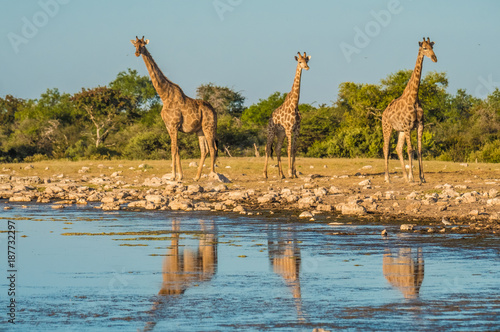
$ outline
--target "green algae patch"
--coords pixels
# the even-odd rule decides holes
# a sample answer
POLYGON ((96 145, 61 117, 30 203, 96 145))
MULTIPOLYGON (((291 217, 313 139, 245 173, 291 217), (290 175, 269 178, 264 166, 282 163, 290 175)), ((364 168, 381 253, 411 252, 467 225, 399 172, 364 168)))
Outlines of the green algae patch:
POLYGON ((157 231, 148 231, 114 232, 102 232, 98 233, 82 232, 71 232, 61 233, 61 235, 66 236, 150 236, 170 234, 198 234, 203 232, 188 232, 184 231, 180 232, 173 232, 170 230, 161 231, 163 230, 159 230, 157 231))
POLYGON ((162 236, 164 237, 143 237, 127 238, 117 239, 113 239, 111 240, 118 241, 159 241, 163 241, 177 239, 174 237, 168 237, 162 236))
POLYGON ((145 244, 131 244, 123 243, 125 244, 120 244, 120 246, 124 246, 133 247, 143 246, 144 247, 149 245, 145 244))

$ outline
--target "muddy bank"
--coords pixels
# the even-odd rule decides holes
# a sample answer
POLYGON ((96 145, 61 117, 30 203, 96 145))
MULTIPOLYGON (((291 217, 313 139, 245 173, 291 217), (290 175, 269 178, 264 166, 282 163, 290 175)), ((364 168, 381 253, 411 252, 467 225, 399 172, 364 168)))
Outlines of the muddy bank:
POLYGON ((259 214, 263 215, 278 214, 282 216, 317 222, 334 222, 338 216, 353 216, 353 222, 402 223, 402 231, 434 233, 473 233, 478 232, 500 234, 500 176, 496 170, 489 172, 481 171, 480 176, 469 173, 454 173, 432 172, 427 174, 428 182, 423 184, 407 184, 396 174, 392 175, 392 184, 385 183, 381 174, 371 174, 372 165, 361 167, 361 171, 351 174, 327 176, 319 172, 301 176, 297 179, 272 179, 265 182, 253 176, 206 177, 197 183, 190 181, 177 182, 170 180, 170 174, 159 176, 142 171, 142 177, 128 177, 125 168, 97 165, 101 174, 92 174, 89 167, 80 167, 77 172, 56 174, 50 176, 25 174, 36 174, 36 169, 44 166, 35 164, 21 167, 15 170, 3 167, 4 174, 0 174, 0 196, 6 209, 12 208, 12 202, 35 202, 49 204, 56 210, 72 204, 90 204, 102 210, 167 210, 227 212, 252 215, 259 214))

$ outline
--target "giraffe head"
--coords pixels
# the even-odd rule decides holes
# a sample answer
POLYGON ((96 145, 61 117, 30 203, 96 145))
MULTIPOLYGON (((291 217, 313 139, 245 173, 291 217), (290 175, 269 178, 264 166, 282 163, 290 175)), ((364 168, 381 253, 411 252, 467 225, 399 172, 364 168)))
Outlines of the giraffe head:
POLYGON ((430 58, 433 62, 437 62, 437 58, 433 50, 434 42, 431 42, 428 36, 426 41, 425 37, 424 36, 423 41, 419 42, 419 45, 423 54, 424 55, 430 58))
POLYGON ((303 57, 298 51, 298 56, 299 57, 295 56, 295 60, 298 61, 298 65, 299 65, 301 69, 309 70, 308 61, 310 60, 311 56, 307 56, 305 51, 303 57))
POLYGON ((131 40, 131 43, 136 47, 136 51, 135 54, 138 58, 140 56, 145 48, 145 44, 146 45, 149 43, 149 39, 144 40, 144 35, 141 40, 140 38, 139 40, 137 36, 136 35, 136 40, 131 40))

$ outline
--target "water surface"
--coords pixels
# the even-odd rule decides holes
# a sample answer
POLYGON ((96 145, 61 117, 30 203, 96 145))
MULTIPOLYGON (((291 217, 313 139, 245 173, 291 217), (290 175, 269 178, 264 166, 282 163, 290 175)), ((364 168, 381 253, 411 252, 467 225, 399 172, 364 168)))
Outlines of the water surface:
MULTIPOLYGON (((500 330, 500 244, 497 237, 490 235, 401 234, 397 225, 353 224, 330 225, 326 222, 306 223, 282 217, 218 215, 212 213, 159 211, 145 212, 104 212, 90 207, 71 207, 56 211, 45 205, 30 204, 25 208, 15 204, 13 209, 1 212, 1 229, 6 230, 7 220, 15 220, 18 239, 16 251, 17 277, 17 313, 15 326, 3 323, 8 330, 89 330, 202 331, 234 330, 311 331, 315 328, 335 331, 345 329, 374 330, 500 330), (388 228, 390 236, 382 238, 380 231, 388 228)), ((8 283, 2 277, 1 298, 6 305, 8 283)), ((5 253, 7 233, 0 233, 0 243, 5 253)), ((6 312, 0 320, 6 322, 6 312)))

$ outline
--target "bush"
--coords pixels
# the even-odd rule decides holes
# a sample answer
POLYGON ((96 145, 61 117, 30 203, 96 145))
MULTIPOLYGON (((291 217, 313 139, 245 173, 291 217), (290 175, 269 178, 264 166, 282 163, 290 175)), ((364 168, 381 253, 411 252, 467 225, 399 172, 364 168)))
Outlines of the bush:
POLYGON ((495 140, 495 141, 487 143, 480 150, 476 152, 471 153, 470 157, 470 161, 473 161, 477 159, 480 162, 486 162, 499 163, 500 161, 500 140, 495 140))
POLYGON ((167 133, 161 133, 152 131, 154 132, 143 132, 132 138, 123 151, 123 157, 130 159, 142 160, 151 159, 157 160, 162 159, 170 159, 170 139, 167 133))

